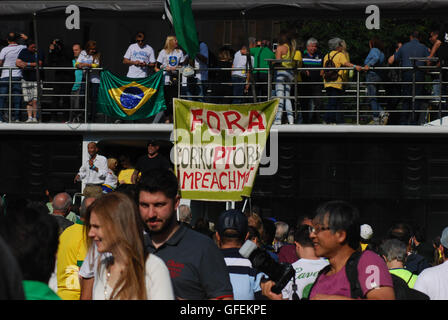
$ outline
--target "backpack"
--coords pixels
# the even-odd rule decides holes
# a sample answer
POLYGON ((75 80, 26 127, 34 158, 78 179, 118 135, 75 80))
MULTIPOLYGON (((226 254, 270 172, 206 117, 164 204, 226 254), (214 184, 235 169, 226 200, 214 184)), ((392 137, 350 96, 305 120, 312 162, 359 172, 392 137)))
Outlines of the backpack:
MULTIPOLYGON (((339 76, 339 71, 337 70, 324 70, 324 72, 323 76, 325 81, 330 82, 336 82, 339 76)), ((329 59, 328 58, 324 65, 325 68, 335 68, 336 66, 334 62, 333 61, 334 57, 341 52, 337 52, 331 57, 330 58, 330 53, 326 54, 329 59)))
MULTIPOLYGON (((347 262, 345 267, 346 273, 347 278, 350 284, 351 297, 355 299, 360 298, 365 298, 362 292, 361 286, 359 282, 358 275, 358 269, 357 269, 359 260, 363 252, 355 251, 350 257, 347 262)), ((393 282, 393 287, 395 295, 395 300, 429 300, 429 297, 425 294, 417 290, 410 288, 406 282, 401 278, 391 273, 391 275, 393 282)), ((332 266, 328 265, 320 271, 313 285, 313 287, 321 275, 327 273, 332 266)), ((310 291, 311 292, 313 288, 311 288, 310 291)))

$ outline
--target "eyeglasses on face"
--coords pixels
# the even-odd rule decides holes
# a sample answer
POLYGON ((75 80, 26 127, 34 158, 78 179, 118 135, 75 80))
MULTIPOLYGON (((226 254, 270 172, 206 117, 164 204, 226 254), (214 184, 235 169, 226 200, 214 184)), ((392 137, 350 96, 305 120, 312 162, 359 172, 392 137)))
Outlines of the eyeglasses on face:
POLYGON ((309 232, 312 233, 318 234, 319 233, 322 231, 330 230, 332 228, 328 227, 322 227, 318 225, 316 227, 312 226, 309 226, 309 232))

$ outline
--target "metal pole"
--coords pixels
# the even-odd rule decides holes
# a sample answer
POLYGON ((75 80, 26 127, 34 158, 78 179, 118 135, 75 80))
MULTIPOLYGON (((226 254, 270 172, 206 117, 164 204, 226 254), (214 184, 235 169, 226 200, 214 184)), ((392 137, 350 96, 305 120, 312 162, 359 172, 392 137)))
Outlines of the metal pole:
POLYGON ((11 97, 12 91, 12 69, 10 66, 9 71, 9 85, 8 108, 9 123, 13 122, 12 121, 12 110, 11 112, 12 104, 12 95, 11 97))
POLYGON ((413 61, 412 78, 412 122, 416 121, 415 120, 415 94, 416 70, 415 60, 411 60, 413 61))
POLYGON ((272 62, 270 61, 268 61, 269 70, 268 71, 268 80, 267 87, 268 85, 267 92, 267 100, 270 100, 272 97, 272 77, 273 73, 272 66, 272 62))
POLYGON ((360 123, 360 74, 357 70, 356 72, 357 77, 356 88, 356 107, 357 117, 356 115, 357 121, 357 125, 361 124, 360 123))
POLYGON ((443 121, 442 118, 442 114, 441 110, 442 104, 442 69, 440 65, 439 68, 439 85, 440 83, 439 92, 439 104, 438 102, 439 108, 439 114, 440 124, 441 126, 443 121))
MULTIPOLYGON (((295 111, 294 116, 295 114, 294 120, 297 121, 298 117, 298 86, 297 73, 298 71, 296 66, 294 66, 294 109, 295 111)), ((296 53, 292 53, 293 55, 296 53)), ((294 57, 293 58, 294 60, 294 57)))
POLYGON ((33 14, 33 19, 34 33, 36 49, 35 55, 36 67, 36 71, 37 93, 37 100, 36 102, 37 112, 39 115, 39 122, 42 122, 41 103, 42 90, 41 85, 40 76, 39 53, 38 39, 37 24, 37 14, 35 11, 33 14))
POLYGON ((84 99, 85 117, 85 123, 89 122, 88 121, 87 116, 88 118, 88 110, 87 112, 88 106, 88 82, 89 74, 86 69, 82 71, 85 72, 85 86, 84 99))

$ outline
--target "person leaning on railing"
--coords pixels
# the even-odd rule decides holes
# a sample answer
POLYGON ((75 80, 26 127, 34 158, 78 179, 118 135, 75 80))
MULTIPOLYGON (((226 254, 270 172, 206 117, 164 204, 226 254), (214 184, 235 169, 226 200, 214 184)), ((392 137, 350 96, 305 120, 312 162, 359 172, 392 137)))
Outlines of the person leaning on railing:
POLYGON ((10 93, 14 95, 12 98, 12 106, 14 110, 11 121, 19 122, 20 118, 21 90, 21 85, 22 71, 16 68, 16 60, 21 50, 27 47, 24 45, 18 44, 19 40, 24 40, 28 39, 27 35, 10 32, 7 38, 8 46, 4 48, 0 51, 0 67, 3 67, 0 78, 0 123, 5 120, 2 114, 8 115, 8 111, 5 107, 4 103, 9 90, 10 82, 11 80, 11 91, 10 93))
POLYGON ((373 120, 368 124, 379 124, 383 125, 387 124, 389 114, 387 112, 386 114, 375 96, 377 95, 377 86, 376 82, 384 81, 381 70, 380 71, 374 70, 370 70, 371 67, 380 66, 384 64, 385 60, 385 56, 383 52, 384 48, 383 44, 377 37, 373 37, 369 42, 370 51, 364 62, 364 69, 367 70, 366 76, 367 88, 367 95, 371 97, 368 98, 371 108, 371 110, 374 111, 373 116, 373 120))
MULTIPOLYGON (((76 67, 84 70, 83 75, 83 82, 81 88, 82 91, 85 90, 85 80, 87 75, 86 71, 87 69, 96 68, 100 67, 100 62, 101 54, 97 50, 97 45, 96 41, 90 40, 85 44, 85 50, 81 51, 81 52, 75 64, 76 67)), ((90 118, 91 122, 95 122, 96 108, 96 103, 100 81, 99 72, 92 72, 89 77, 90 81, 89 88, 90 86, 89 95, 89 100, 88 117, 90 118)))

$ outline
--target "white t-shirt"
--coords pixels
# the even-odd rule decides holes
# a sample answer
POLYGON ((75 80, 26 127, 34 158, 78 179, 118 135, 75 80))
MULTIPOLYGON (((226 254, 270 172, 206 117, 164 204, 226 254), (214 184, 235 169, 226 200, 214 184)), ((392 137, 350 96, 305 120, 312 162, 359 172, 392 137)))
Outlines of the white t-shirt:
MULTIPOLYGON (((201 42, 199 46, 199 53, 205 57, 207 58, 207 63, 200 62, 196 57, 195 62, 195 67, 194 65, 195 70, 201 70, 195 72, 195 78, 202 82, 206 82, 208 79, 208 58, 209 60, 208 48, 207 44, 203 42, 201 42)), ((187 78, 183 76, 182 79, 182 85, 185 86, 187 85, 187 78)))
POLYGON ((416 281, 413 288, 428 295, 431 300, 448 300, 448 261, 446 261, 439 265, 432 267, 424 269, 418 276, 416 281))
MULTIPOLYGON (((293 263, 292 265, 296 272, 295 277, 295 282, 297 286, 296 292, 300 299, 302 298, 304 290, 309 290, 311 286, 315 281, 320 270, 321 270, 330 263, 325 259, 312 260, 310 259, 304 259, 302 258, 293 263)), ((292 300, 293 292, 293 282, 291 279, 282 291, 282 298, 292 300)))
MULTIPOLYGON (((76 63, 98 64, 99 66, 99 61, 98 59, 94 59, 93 56, 87 54, 87 53, 84 49, 79 55, 77 59, 76 63)), ((97 71, 92 71, 90 75, 90 82, 95 83, 100 83, 100 79, 99 72, 97 71)), ((84 70, 83 69, 84 76, 86 71, 84 70)))
MULTIPOLYGON (((246 68, 247 56, 242 54, 240 50, 235 53, 235 54, 233 62, 233 68, 243 68, 243 70, 238 70, 232 71, 232 76, 237 76, 246 78, 247 74, 245 68, 246 68)), ((254 58, 255 57, 251 56, 252 67, 254 63, 254 58)))
MULTIPOLYGON (((129 46, 124 56, 124 58, 128 59, 132 61, 138 61, 148 63, 155 63, 155 56, 153 48, 147 44, 142 48, 136 43, 129 46)), ((143 78, 148 76, 148 67, 143 67, 132 65, 130 65, 128 70, 127 77, 132 78, 143 78)))
POLYGON ((109 168, 104 182, 104 184, 105 184, 113 188, 114 189, 116 188, 118 183, 118 179, 114 172, 110 169, 109 168))
MULTIPOLYGON (((153 254, 149 254, 145 264, 146 273, 145 276, 145 283, 148 300, 174 300, 174 294, 168 268, 162 259, 153 254)), ((106 270, 105 265, 106 259, 103 259, 100 266, 100 270, 94 284, 92 299, 95 300, 104 300, 109 299, 113 289, 107 284, 105 288, 106 276, 106 270)))
MULTIPOLYGON (((3 48, 0 52, 0 60, 3 60, 3 67, 16 67, 16 61, 19 54, 21 50, 25 49, 26 47, 25 45, 11 44, 6 47, 3 48)), ((22 73, 21 69, 13 69, 12 72, 12 77, 22 77, 22 73)), ((9 69, 2 69, 1 78, 9 78, 9 69)))
MULTIPOLYGON (((160 51, 160 52, 157 59, 157 62, 161 63, 162 67, 178 67, 185 59, 185 57, 182 51, 183 50, 177 49, 173 51, 174 52, 169 53, 164 49, 160 51)), ((165 84, 169 84, 170 77, 168 76, 166 72, 165 73, 165 84)))

